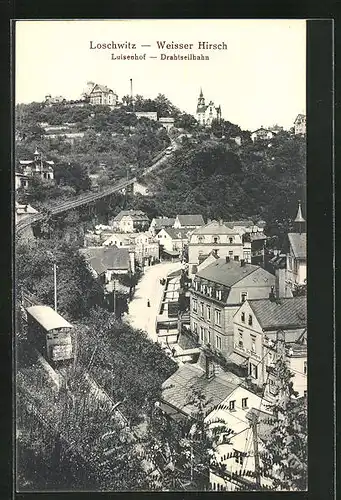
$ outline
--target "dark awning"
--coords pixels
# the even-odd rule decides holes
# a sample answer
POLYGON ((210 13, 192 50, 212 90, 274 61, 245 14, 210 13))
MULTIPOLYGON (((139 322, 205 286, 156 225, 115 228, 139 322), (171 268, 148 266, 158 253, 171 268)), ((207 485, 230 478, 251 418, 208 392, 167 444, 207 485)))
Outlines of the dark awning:
POLYGON ((239 366, 246 365, 248 361, 249 358, 247 357, 242 356, 242 355, 235 352, 231 354, 228 359, 228 362, 231 362, 239 366))
POLYGON ((169 250, 164 249, 163 251, 165 251, 163 252, 171 256, 177 256, 181 253, 179 251, 169 250))

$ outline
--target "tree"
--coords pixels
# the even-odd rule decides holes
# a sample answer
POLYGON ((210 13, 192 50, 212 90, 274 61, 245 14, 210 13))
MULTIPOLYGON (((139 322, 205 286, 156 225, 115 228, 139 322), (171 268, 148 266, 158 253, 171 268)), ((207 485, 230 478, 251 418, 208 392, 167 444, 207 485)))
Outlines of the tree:
MULTIPOLYGON (((158 404, 154 408, 151 413, 147 433, 145 439, 145 450, 153 459, 161 463, 163 484, 163 489, 172 490, 182 490, 193 489, 201 491, 209 489, 209 477, 210 467, 214 458, 214 452, 223 434, 228 432, 225 422, 218 418, 208 423, 205 418, 207 409, 212 405, 201 389, 192 389, 186 396, 187 404, 192 406, 191 416, 176 421, 163 412, 158 404)), ((220 470, 220 463, 215 466, 220 470)))
POLYGON ((307 403, 306 398, 296 399, 297 394, 293 389, 293 385, 291 379, 294 375, 288 368, 285 362, 280 358, 276 364, 274 374, 276 378, 278 391, 277 401, 270 407, 273 413, 272 428, 270 438, 265 444, 266 449, 261 456, 265 470, 273 479, 274 489, 295 491, 307 490, 307 403))

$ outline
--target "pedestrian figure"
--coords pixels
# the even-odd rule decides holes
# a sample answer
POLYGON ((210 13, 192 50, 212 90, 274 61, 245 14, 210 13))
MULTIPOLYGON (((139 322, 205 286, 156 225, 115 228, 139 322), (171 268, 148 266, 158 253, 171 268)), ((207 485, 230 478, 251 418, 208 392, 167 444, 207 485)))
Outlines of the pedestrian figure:
POLYGON ((150 307, 150 300, 148 299, 147 303, 147 307, 150 307))

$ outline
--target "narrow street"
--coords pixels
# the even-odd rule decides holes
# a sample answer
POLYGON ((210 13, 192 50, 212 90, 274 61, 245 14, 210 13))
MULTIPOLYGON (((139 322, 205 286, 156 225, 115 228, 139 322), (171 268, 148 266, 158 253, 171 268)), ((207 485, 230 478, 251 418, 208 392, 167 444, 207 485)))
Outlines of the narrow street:
POLYGON ((145 269, 145 272, 140 282, 138 283, 133 300, 129 304, 129 315, 125 317, 127 322, 135 328, 145 330, 152 341, 157 341, 157 336, 155 328, 155 322, 158 309, 160 303, 163 286, 160 283, 160 279, 165 278, 167 274, 181 268, 181 262, 163 262, 145 269), (150 307, 147 306, 148 298, 150 301, 150 307))

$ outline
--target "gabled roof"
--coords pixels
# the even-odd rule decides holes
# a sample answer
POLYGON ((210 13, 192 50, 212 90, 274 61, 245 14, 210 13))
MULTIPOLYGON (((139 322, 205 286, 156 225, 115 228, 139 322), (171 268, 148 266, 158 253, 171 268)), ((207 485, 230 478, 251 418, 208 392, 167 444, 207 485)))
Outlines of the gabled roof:
POLYGON ((299 259, 306 259, 306 233, 289 233, 288 236, 289 242, 292 249, 295 257, 299 259))
POLYGON ((186 363, 179 367, 177 371, 162 384, 162 400, 180 410, 188 415, 195 413, 197 409, 194 405, 189 403, 189 398, 192 394, 194 390, 202 390, 206 397, 206 401, 209 409, 219 404, 237 388, 240 381, 238 377, 226 374, 218 374, 210 379, 206 379, 205 371, 198 363, 194 364, 186 363))
POLYGON ((301 122, 306 120, 306 116, 303 114, 298 114, 294 122, 294 123, 301 122))
POLYGON ((100 275, 109 270, 128 270, 130 267, 129 251, 125 248, 119 248, 114 245, 113 246, 99 247, 91 247, 80 249, 80 253, 84 256, 89 265, 95 270, 98 275, 100 275))
POLYGON ((72 328, 72 325, 56 312, 55 310, 48 306, 44 305, 38 305, 36 306, 32 306, 27 308, 27 312, 47 331, 54 329, 63 328, 72 328))
POLYGON ((221 258, 197 272, 196 276, 229 287, 234 285, 252 273, 258 270, 267 278, 272 275, 259 266, 246 263, 241 267, 241 262, 232 260, 227 263, 225 258, 221 258))
POLYGON ((205 224, 202 215, 198 214, 194 215, 177 215, 178 220, 182 226, 202 226, 205 224))
POLYGON ((161 229, 164 227, 171 227, 174 225, 175 219, 175 218, 162 217, 158 217, 153 219, 155 226, 154 224, 155 229, 161 229))
POLYGON ((124 216, 129 216, 133 218, 135 220, 140 220, 149 221, 149 220, 146 214, 140 210, 125 210, 127 211, 122 210, 118 215, 115 216, 113 220, 119 222, 121 221, 124 216))
POLYGON ((307 321, 306 296, 297 296, 299 297, 281 298, 277 301, 271 301, 269 298, 265 299, 255 299, 247 301, 254 313, 260 325, 263 330, 294 329, 302 327, 306 327, 307 321))
POLYGON ((263 128, 265 127, 261 127, 261 128, 254 130, 256 131, 251 132, 252 134, 262 131, 266 132, 270 132, 274 134, 276 134, 276 132, 269 129, 263 128))
POLYGON ((235 235, 236 231, 225 224, 221 224, 217 221, 214 220, 207 224, 201 227, 194 230, 192 234, 201 235, 199 234, 206 235, 217 235, 228 234, 235 235))
POLYGON ((38 211, 28 204, 20 204, 16 202, 16 212, 18 215, 21 214, 34 214, 38 213, 38 211))
POLYGON ((108 88, 107 86, 99 84, 95 84, 93 88, 91 89, 90 94, 96 91, 100 91, 106 93, 114 93, 113 90, 108 88))
POLYGON ((189 230, 186 228, 179 228, 167 227, 162 229, 174 240, 177 239, 188 239, 189 235, 188 237, 189 230))

